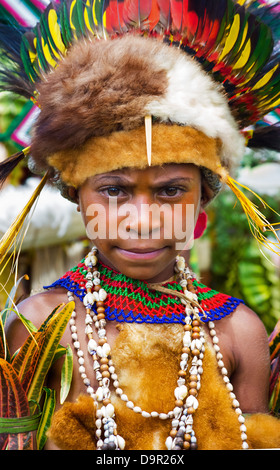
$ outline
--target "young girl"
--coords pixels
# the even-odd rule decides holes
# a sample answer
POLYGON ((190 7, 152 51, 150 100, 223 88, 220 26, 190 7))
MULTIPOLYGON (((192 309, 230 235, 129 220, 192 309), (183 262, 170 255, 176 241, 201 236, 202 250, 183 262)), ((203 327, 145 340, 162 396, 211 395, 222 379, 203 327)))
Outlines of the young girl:
MULTIPOLYGON (((202 26, 207 16, 212 22, 218 12, 206 6, 183 4, 185 27, 178 33, 176 10, 173 3, 172 17, 165 16, 169 2, 156 2, 147 16, 149 38, 134 30, 136 9, 133 1, 124 5, 122 20, 116 26, 115 21, 121 14, 109 1, 99 27, 113 40, 80 38, 81 14, 76 24, 75 8, 82 8, 83 26, 89 30, 100 21, 96 10, 92 24, 89 15, 96 6, 90 2, 90 7, 78 2, 69 9, 69 24, 74 23, 73 44, 55 69, 50 72, 46 69, 36 84, 41 111, 32 138, 32 163, 36 170, 47 170, 58 182, 63 194, 77 204, 94 247, 84 260, 43 292, 24 301, 17 308, 38 327, 56 305, 74 299, 75 311, 62 341, 62 345, 72 344, 77 357, 68 402, 58 408, 50 428, 47 449, 151 449, 155 450, 230 449, 277 447, 280 443, 280 422, 268 414, 269 352, 266 332, 259 318, 238 299, 214 291, 200 283, 187 266, 188 252, 191 247, 191 232, 202 225, 204 207, 220 191, 222 181, 234 186, 228 171, 244 150, 244 140, 238 126, 252 123, 258 114, 249 106, 241 107, 238 93, 229 107, 225 94, 188 54, 191 46, 200 55, 195 39, 188 42, 192 29, 191 12, 195 11, 202 26), (185 50, 169 47, 156 38, 171 42, 179 36, 185 50), (125 23, 135 34, 122 33, 125 23), (246 421, 243 414, 252 414, 246 421)), ((55 34, 50 43, 64 51, 66 45, 65 22, 67 1, 62 8, 60 27, 53 7, 48 8, 40 27, 42 31, 47 20, 56 23, 55 34)), ((8 335, 11 351, 17 350, 27 333, 19 320, 13 319, 9 326, 8 335)), ((224 41, 234 23, 229 11, 242 12, 232 2, 221 2, 221 7, 229 8, 223 17, 230 25, 224 31, 224 41)), ((60 369, 57 361, 48 378, 48 385, 59 393, 60 369)), ((43 62, 39 49, 26 69, 37 74, 43 62)), ((243 79, 248 97, 257 108, 257 99, 247 82, 249 77, 243 79)), ((23 48, 34 53, 35 42, 26 36, 23 48)), ((236 85, 229 69, 219 68, 219 74, 227 73, 232 87, 236 85)), ((262 218, 255 218, 257 226, 263 229, 262 218)), ((250 20, 257 30, 259 24, 250 14, 250 20)), ((212 48, 204 43, 205 53, 210 54, 212 48)), ((212 41, 216 30, 212 24, 212 41)))

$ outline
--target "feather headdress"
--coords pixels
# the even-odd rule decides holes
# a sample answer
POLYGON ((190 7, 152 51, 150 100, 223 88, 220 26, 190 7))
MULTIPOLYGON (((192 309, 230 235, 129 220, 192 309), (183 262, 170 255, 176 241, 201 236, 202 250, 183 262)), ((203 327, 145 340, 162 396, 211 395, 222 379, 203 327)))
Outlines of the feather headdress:
MULTIPOLYGON (((264 147, 280 150, 279 125, 254 128, 261 119, 280 104, 279 25, 279 3, 267 6, 255 1, 211 0, 63 0, 59 7, 50 4, 34 29, 16 29, 3 24, 0 35, 3 53, 8 66, 1 71, 3 89, 13 91, 29 98, 38 104, 40 111, 32 137, 30 161, 35 171, 48 171, 59 178, 62 184, 78 186, 89 173, 84 171, 85 165, 92 175, 124 166, 146 166, 147 160, 141 156, 147 144, 149 164, 168 163, 172 157, 172 151, 162 154, 162 125, 166 129, 170 143, 180 143, 180 155, 172 161, 195 163, 228 184, 240 200, 249 219, 253 233, 264 244, 263 231, 269 228, 276 233, 254 205, 246 198, 238 184, 230 176, 229 171, 239 160, 244 152, 245 142, 251 147, 264 147), (127 149, 123 159, 119 158, 119 149, 127 149), (76 175, 77 181, 70 180, 76 175)), ((0 167, 4 179, 23 154, 8 162, 3 162, 0 167)))

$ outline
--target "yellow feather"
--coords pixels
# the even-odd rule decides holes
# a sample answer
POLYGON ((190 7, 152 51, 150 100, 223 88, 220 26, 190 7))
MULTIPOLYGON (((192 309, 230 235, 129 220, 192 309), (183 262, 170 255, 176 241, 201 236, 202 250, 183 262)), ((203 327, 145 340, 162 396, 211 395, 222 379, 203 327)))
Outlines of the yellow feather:
POLYGON ((6 259, 9 255, 11 249, 14 244, 26 218, 26 217, 32 208, 40 193, 46 182, 48 177, 48 173, 46 173, 37 187, 33 193, 30 199, 25 206, 22 211, 17 217, 16 219, 9 228, 0 241, 0 268, 6 259))
POLYGON ((221 55, 219 58, 219 62, 223 60, 223 59, 231 50, 235 44, 239 34, 240 26, 240 18, 239 14, 236 14, 235 16, 228 35, 221 55))
POLYGON ((259 196, 255 192, 243 185, 239 183, 229 176, 226 178, 226 183, 234 193, 240 202, 243 209, 246 215, 249 225, 251 231, 255 239, 269 250, 276 254, 280 256, 280 240, 275 230, 280 230, 280 222, 276 224, 270 224, 265 217, 260 211, 258 207, 243 193, 240 187, 245 189, 251 192, 262 204, 264 208, 268 208, 280 217, 280 215, 275 211, 259 196), (272 241, 265 236, 265 231, 273 234, 276 240, 277 241, 272 241), (274 225, 279 225, 279 228, 275 229, 274 225))
POLYGON ((64 55, 65 55, 66 51, 66 49, 64 44, 62 40, 59 24, 58 23, 58 19, 56 11, 52 8, 49 12, 48 20, 49 28, 51 32, 53 40, 56 46, 60 52, 64 55))

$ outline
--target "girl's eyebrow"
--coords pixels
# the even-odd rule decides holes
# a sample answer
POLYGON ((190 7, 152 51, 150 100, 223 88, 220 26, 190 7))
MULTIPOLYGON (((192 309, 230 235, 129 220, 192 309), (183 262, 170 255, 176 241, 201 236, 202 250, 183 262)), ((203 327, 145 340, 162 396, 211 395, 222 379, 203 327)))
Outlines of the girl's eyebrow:
MULTIPOLYGON (((136 185, 137 181, 135 182, 124 176, 112 175, 107 175, 103 174, 105 175, 96 176, 95 178, 95 182, 98 183, 106 182, 107 183, 112 182, 116 184, 123 184, 136 185)), ((170 178, 166 177, 161 180, 155 181, 153 184, 154 187, 157 187, 165 185, 177 184, 181 184, 193 182, 194 178, 190 176, 188 177, 184 177, 178 176, 180 177, 176 177, 170 178)))

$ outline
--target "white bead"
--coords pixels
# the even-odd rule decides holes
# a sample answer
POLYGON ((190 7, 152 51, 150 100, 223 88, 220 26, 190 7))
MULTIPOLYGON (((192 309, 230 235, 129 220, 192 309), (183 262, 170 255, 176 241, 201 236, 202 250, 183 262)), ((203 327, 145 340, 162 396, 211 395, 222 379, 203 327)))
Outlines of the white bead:
POLYGON ((118 395, 122 395, 123 394, 123 390, 121 388, 117 388, 116 390, 116 394, 118 395))
POLYGON ((155 411, 152 411, 151 414, 152 417, 154 418, 159 416, 159 413, 155 411))
POLYGON ((94 339, 90 339, 88 343, 88 349, 89 353, 93 353, 92 352, 97 350, 97 344, 95 340, 94 339))
POLYGON ((121 398, 122 401, 127 402, 128 400, 128 399, 127 395, 123 393, 120 398, 121 398))
POLYGON ((94 332, 93 331, 93 330, 91 326, 89 325, 87 325, 85 329, 85 334, 88 335, 94 332))
POLYGON ((78 362, 80 365, 83 365, 84 363, 85 362, 83 357, 79 357, 78 362))
POLYGON ((168 414, 164 413, 160 413, 159 415, 159 419, 164 420, 168 419, 169 418, 168 414))
POLYGON ((104 416, 107 417, 112 417, 114 414, 114 407, 110 402, 105 408, 105 412, 104 416))
POLYGON ((92 324, 93 322, 92 318, 87 312, 85 319, 85 323, 88 324, 92 324))
POLYGON ((185 260, 182 256, 178 256, 176 259, 176 266, 179 271, 183 271, 185 268, 185 260))
POLYGON ((192 293, 186 290, 184 290, 184 294, 188 300, 191 300, 189 301, 195 300, 195 294, 192 293))
POLYGON ((128 401, 127 403, 126 401, 126 405, 129 409, 133 409, 134 407, 134 403, 132 401, 128 401))
POLYGON ((71 334, 72 340, 76 342, 78 339, 78 335, 75 333, 73 333, 71 334))
POLYGON ((189 407, 193 407, 195 409, 199 408, 198 407, 198 401, 195 396, 190 395, 186 400, 186 406, 189 407))
POLYGON ((185 333, 183 337, 183 342, 184 346, 189 347, 191 344, 191 335, 189 331, 185 332, 185 333))
POLYGON ((96 391, 96 398, 98 401, 102 401, 103 399, 103 389, 100 387, 98 387, 96 391))
POLYGON ((180 417, 182 413, 182 409, 179 407, 175 407, 173 410, 174 416, 175 418, 179 418, 180 417))
POLYGON ((119 435, 116 436, 117 446, 118 446, 120 450, 124 450, 125 446, 125 440, 119 435))
POLYGON ((95 423, 97 428, 100 429, 102 425, 102 422, 100 418, 98 419, 97 419, 95 423))
POLYGON ((240 406, 238 400, 234 399, 232 403, 233 407, 238 408, 240 406))
POLYGON ((179 386, 181 387, 176 387, 175 391, 174 392, 175 398, 178 400, 184 400, 184 399, 187 395, 188 391, 187 387, 184 385, 179 386))
POLYGON ((239 408, 235 408, 235 413, 239 415, 243 414, 242 413, 241 409, 239 408))
POLYGON ((88 304, 93 305, 94 301, 95 301, 95 297, 93 293, 88 293, 84 296, 83 303, 86 307, 88 304))
POLYGON ((116 379, 113 383, 113 385, 116 389, 117 388, 119 387, 119 383, 116 379))
POLYGON ((76 349, 79 349, 80 348, 80 344, 79 341, 75 341, 73 344, 76 349))
POLYGON ((107 296, 107 292, 103 289, 101 288, 98 293, 99 293, 99 297, 100 301, 104 301, 105 300, 107 296))
POLYGON ((103 415, 101 409, 97 409, 96 412, 96 417, 100 419, 104 416, 103 415))
POLYGON ((189 415, 185 417, 186 419, 186 421, 185 421, 187 425, 192 425, 193 423, 193 416, 191 415, 189 415))
POLYGON ((96 302, 99 301, 99 293, 95 291, 93 293, 94 298, 96 302))
POLYGON ((97 439, 98 438, 100 438, 102 433, 101 429, 97 429, 96 432, 97 439))
POLYGON ((100 338, 105 338, 106 334, 106 330, 102 328, 103 329, 99 329, 98 332, 99 339, 100 338))
POLYGON ((219 340, 217 336, 214 336, 212 339, 213 344, 218 344, 219 342, 219 340))
POLYGON ((249 447, 247 443, 248 442, 243 442, 242 445, 243 450, 244 449, 248 449, 249 447))
POLYGON ((84 366, 80 366, 79 369, 79 373, 82 374, 80 373, 85 373, 85 367, 84 366))
POLYGON ((196 339, 192 341, 191 344, 191 350, 192 350, 196 349, 201 350, 202 346, 202 342, 198 339, 196 339))
POLYGON ((240 431, 245 432, 247 432, 247 428, 246 428, 245 424, 241 424, 240 429, 240 431))
POLYGON ((173 441, 172 437, 170 436, 168 436, 165 442, 166 447, 169 451, 170 450, 172 449, 173 441))
POLYGON ((230 382, 226 384, 226 387, 228 391, 233 391, 233 387, 231 383, 230 382))
POLYGON ((238 421, 243 424, 244 422, 245 424, 245 419, 243 415, 239 415, 238 417, 238 421))
POLYGON ((141 413, 142 411, 142 409, 138 406, 134 406, 133 411, 136 413, 141 413))
POLYGON ((96 277, 93 279, 93 284, 95 285, 99 285, 100 283, 100 279, 96 277))
POLYGON ((151 417, 151 414, 145 411, 142 411, 141 415, 145 418, 147 418, 151 417))
POLYGON ((106 343, 102 346, 98 346, 96 350, 97 354, 101 357, 107 357, 110 353, 111 349, 109 344, 107 343, 106 343))

